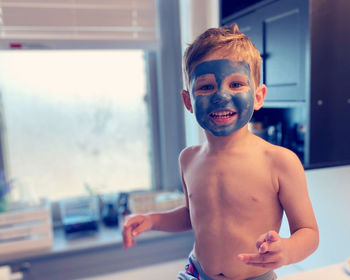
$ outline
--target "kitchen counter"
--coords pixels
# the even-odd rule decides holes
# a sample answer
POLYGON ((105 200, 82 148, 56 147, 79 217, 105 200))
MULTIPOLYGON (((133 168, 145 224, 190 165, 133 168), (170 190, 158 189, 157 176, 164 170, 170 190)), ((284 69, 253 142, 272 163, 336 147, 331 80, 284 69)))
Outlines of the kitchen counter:
POLYGON ((297 273, 291 275, 280 277, 277 279, 282 280, 350 280, 350 274, 347 273, 344 268, 344 263, 338 263, 340 264, 336 264, 319 268, 313 270, 297 273))
POLYGON ((74 279, 82 279, 107 273, 112 273, 128 269, 157 264, 182 258, 185 259, 193 246, 193 235, 192 231, 179 233, 148 232, 137 238, 137 244, 128 250, 123 250, 122 243, 122 238, 120 229, 113 229, 101 227, 100 231, 95 234, 76 235, 66 239, 62 230, 55 231, 53 247, 47 251, 42 251, 30 252, 3 257, 0 261, 0 265, 10 265, 13 271, 22 271, 25 276, 24 280, 51 279, 49 280, 74 279))

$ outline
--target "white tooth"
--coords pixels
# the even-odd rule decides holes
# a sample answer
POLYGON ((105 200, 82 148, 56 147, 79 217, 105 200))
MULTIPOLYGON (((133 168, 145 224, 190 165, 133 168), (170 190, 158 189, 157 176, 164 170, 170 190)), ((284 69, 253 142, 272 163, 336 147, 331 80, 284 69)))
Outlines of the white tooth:
POLYGON ((213 113, 215 112, 211 113, 212 118, 213 117, 220 118, 226 118, 231 116, 234 114, 230 111, 220 111, 222 112, 217 112, 213 113))

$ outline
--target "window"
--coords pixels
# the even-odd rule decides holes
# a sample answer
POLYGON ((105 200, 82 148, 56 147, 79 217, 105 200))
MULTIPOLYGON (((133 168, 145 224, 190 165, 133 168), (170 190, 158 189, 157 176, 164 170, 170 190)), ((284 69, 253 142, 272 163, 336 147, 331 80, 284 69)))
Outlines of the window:
POLYGON ((3 150, 8 177, 15 180, 15 184, 24 190, 31 190, 35 195, 55 200, 66 197, 87 194, 87 187, 101 193, 151 188, 151 149, 148 111, 146 99, 146 84, 145 55, 143 50, 90 50, 28 51, 0 51, 0 84, 3 127, 1 131, 4 144, 3 150))
MULTIPOLYGON (((183 106, 179 93, 182 89, 180 32, 178 2, 170 0, 159 1, 149 0, 121 0, 114 3, 94 0, 86 2, 68 1, 29 1, 2 1, 0 5, 0 128, 1 143, 0 158, 4 158, 7 175, 25 190, 33 189, 38 196, 45 196, 55 200, 84 193, 87 186, 100 192, 120 191, 149 188, 164 190, 182 189, 178 169, 178 155, 185 145, 183 106), (134 76, 142 73, 142 84, 135 82, 126 86, 124 72, 134 76), (143 89, 138 92, 138 107, 131 106, 125 100, 131 100, 132 90, 138 86, 143 89), (118 122, 113 126, 122 129, 125 137, 112 130, 113 121, 118 122), (115 89, 101 81, 99 77, 108 77, 115 89), (131 62, 131 53, 139 57, 141 64, 131 62), (61 70, 50 60, 55 54, 57 63, 63 63, 61 70), (71 154, 73 145, 80 148, 80 154, 71 154), (64 180, 74 179, 74 185, 66 186, 64 180), (124 98, 122 102, 116 100, 115 91, 124 98), (44 128, 55 133, 56 137, 43 132, 44 128), (39 166, 45 166, 51 173, 42 171, 39 166), (94 135, 101 129, 105 137, 94 135), (36 89, 29 86, 36 78, 36 89), (20 84, 25 93, 23 99, 20 93, 20 84), (112 54, 120 53, 119 58, 112 59, 112 54), (64 85, 68 85, 68 93, 63 93, 64 85), (72 85, 73 80, 79 80, 79 85, 72 85), (125 66, 133 65, 133 73, 125 66), (65 160, 61 163, 57 160, 65 155, 65 160), (54 93, 44 94, 47 88, 54 93), (126 158, 129 153, 138 157, 126 158), (113 165, 113 172, 105 168, 113 165), (91 166, 85 170, 80 167, 85 165, 91 166), (118 157, 112 158, 118 148, 118 157), (82 69, 77 69, 75 64, 82 65, 82 69), (111 56, 102 59, 102 54, 111 56), (27 156, 31 150, 33 158, 27 156), (122 75, 116 72, 122 68, 122 75), (145 100, 147 84, 147 103, 145 100), (70 52, 70 57, 63 57, 70 52)), ((0 170, 4 167, 0 159, 0 170)))

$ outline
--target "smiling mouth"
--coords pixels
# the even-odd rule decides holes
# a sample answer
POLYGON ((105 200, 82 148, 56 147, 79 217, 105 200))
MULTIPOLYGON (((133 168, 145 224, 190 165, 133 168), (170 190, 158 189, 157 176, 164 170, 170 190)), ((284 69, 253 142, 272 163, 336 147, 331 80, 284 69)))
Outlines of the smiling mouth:
POLYGON ((231 118, 238 113, 229 110, 225 110, 223 111, 218 111, 212 112, 208 115, 212 118, 216 120, 226 120, 231 118))

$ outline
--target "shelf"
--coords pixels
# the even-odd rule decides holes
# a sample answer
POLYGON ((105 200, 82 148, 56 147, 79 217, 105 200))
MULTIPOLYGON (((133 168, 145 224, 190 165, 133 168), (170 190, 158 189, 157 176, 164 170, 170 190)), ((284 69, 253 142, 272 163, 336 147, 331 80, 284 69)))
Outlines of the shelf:
POLYGON ((265 101, 263 107, 261 108, 294 108, 298 107, 302 108, 302 107, 306 106, 306 102, 304 101, 265 101))

